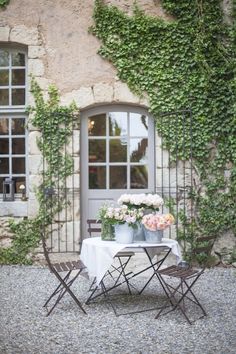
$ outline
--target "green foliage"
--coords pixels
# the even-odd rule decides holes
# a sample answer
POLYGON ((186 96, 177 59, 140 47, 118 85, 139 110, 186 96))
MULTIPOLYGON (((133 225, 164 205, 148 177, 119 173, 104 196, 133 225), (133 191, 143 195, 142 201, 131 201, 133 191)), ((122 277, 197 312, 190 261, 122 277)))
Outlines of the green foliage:
POLYGON ((9 4, 10 0, 0 0, 0 8, 4 8, 9 4))
POLYGON ((35 100, 35 107, 29 107, 28 110, 32 116, 31 123, 41 131, 41 136, 37 143, 47 166, 43 172, 43 184, 36 190, 36 194, 39 205, 39 210, 37 216, 33 219, 26 219, 19 222, 13 221, 10 222, 10 227, 14 235, 11 247, 6 249, 0 249, 0 264, 9 264, 13 263, 30 264, 31 262, 29 252, 37 246, 40 240, 40 233, 42 227, 46 227, 52 223, 53 216, 61 211, 66 204, 65 197, 65 192, 55 199, 55 195, 49 198, 44 197, 44 188, 62 189, 65 184, 65 179, 73 173, 73 159, 64 151, 64 147, 72 133, 73 126, 78 120, 78 109, 74 103, 68 107, 60 106, 58 90, 54 86, 50 86, 48 92, 49 97, 46 102, 43 98, 42 92, 36 81, 32 78, 31 86, 31 90, 35 100))
MULTIPOLYGON (((164 141, 163 146, 169 148, 172 154, 182 160, 187 160, 192 155, 194 163, 199 173, 201 185, 200 192, 194 191, 195 208, 196 212, 194 222, 185 221, 185 225, 190 231, 186 234, 180 234, 180 238, 187 240, 191 243, 198 234, 208 235, 212 234, 216 236, 227 230, 232 230, 236 233, 236 170, 235 166, 236 160, 236 89, 235 70, 236 26, 233 20, 229 26, 223 20, 221 0, 199 0, 195 1, 187 0, 162 0, 162 7, 173 16, 173 20, 167 21, 154 17, 147 16, 135 5, 133 16, 128 16, 114 6, 104 5, 103 0, 96 0, 94 12, 94 25, 90 31, 103 42, 99 52, 101 56, 113 63, 117 70, 119 78, 128 84, 131 90, 140 95, 146 94, 149 98, 150 109, 156 120, 156 126, 164 141), (160 112, 170 112, 190 108, 193 115, 192 138, 192 151, 190 136, 186 134, 184 145, 180 141, 176 144, 176 134, 182 123, 178 117, 161 118, 160 112)), ((232 18, 235 19, 236 9, 236 1, 233 0, 232 18)), ((186 126, 186 133, 190 124, 187 119, 186 126)))

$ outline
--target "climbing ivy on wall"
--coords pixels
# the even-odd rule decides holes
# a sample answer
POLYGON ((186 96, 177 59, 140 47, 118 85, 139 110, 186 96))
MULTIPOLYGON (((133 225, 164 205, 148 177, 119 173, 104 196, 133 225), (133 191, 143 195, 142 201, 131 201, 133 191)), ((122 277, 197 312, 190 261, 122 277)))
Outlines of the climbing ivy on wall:
POLYGON ((10 0, 0 0, 0 8, 4 8, 9 4, 10 0))
POLYGON ((36 218, 26 219, 19 222, 12 220, 10 222, 10 228, 14 235, 11 247, 0 249, 0 264, 32 264, 32 259, 30 252, 36 248, 40 240, 40 232, 52 223, 54 215, 60 212, 66 204, 66 200, 65 195, 61 192, 65 185, 65 179, 73 173, 73 159, 65 151, 65 146, 69 141, 73 128, 78 122, 78 110, 75 104, 72 104, 68 107, 60 106, 58 90, 52 84, 48 90, 48 100, 44 100, 42 92, 37 82, 33 79, 31 83, 31 89, 35 102, 35 106, 29 107, 28 111, 31 115, 31 124, 41 132, 41 136, 38 140, 37 143, 45 163, 42 174, 42 183, 39 188, 35 188, 36 195, 38 202, 39 208, 36 218), (45 197, 45 190, 48 189, 60 190, 60 196, 56 196, 56 202, 54 195, 49 198, 45 197))
MULTIPOLYGON (((162 0, 161 4, 165 11, 169 14, 171 19, 167 21, 159 18, 145 15, 135 4, 133 16, 129 16, 113 6, 104 4, 103 0, 95 0, 94 25, 90 31, 103 42, 98 54, 114 64, 121 80, 127 83, 131 90, 140 95, 147 94, 150 104, 150 110, 156 120, 158 132, 164 138, 164 146, 180 159, 187 160, 191 154, 190 136, 181 150, 181 143, 176 147, 176 142, 173 138, 174 132, 180 123, 174 116, 171 120, 160 119, 160 113, 180 110, 188 108, 192 110, 193 116, 192 137, 193 141, 192 150, 195 167, 200 179, 200 186, 194 193, 196 208, 195 219, 190 228, 193 232, 185 236, 190 243, 194 242, 193 238, 199 234, 204 235, 218 235, 227 230, 233 230, 236 234, 236 111, 235 49, 236 39, 236 28, 233 22, 227 25, 224 21, 220 0, 162 0), (172 130, 173 136, 169 134, 172 130)), ((232 19, 235 18, 236 1, 233 0, 232 19)))

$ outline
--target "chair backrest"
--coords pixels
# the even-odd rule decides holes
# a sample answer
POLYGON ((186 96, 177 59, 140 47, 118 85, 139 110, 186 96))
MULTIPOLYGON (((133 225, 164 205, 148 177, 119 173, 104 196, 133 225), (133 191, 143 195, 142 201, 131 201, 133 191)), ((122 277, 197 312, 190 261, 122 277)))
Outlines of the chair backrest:
POLYGON ((55 273, 55 271, 50 259, 49 254, 49 250, 46 243, 46 239, 44 230, 42 229, 40 232, 40 234, 42 242, 43 250, 45 258, 45 259, 50 270, 54 273, 55 273))
POLYGON ((88 224, 87 230, 89 237, 94 237, 98 236, 97 237, 101 235, 101 222, 100 220, 92 219, 87 219, 87 226, 88 224))
POLYGON ((212 248, 214 244, 215 238, 215 236, 206 236, 204 237, 200 237, 196 239, 194 248, 193 248, 192 252, 193 254, 197 254, 204 253, 208 255, 211 253, 212 248))

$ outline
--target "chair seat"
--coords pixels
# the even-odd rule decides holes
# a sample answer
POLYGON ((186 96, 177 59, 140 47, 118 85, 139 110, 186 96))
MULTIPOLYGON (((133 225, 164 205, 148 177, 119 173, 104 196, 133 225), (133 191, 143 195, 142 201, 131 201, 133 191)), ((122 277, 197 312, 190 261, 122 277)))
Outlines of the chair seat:
POLYGON ((170 266, 164 269, 158 270, 157 273, 164 275, 170 276, 183 279, 187 279, 187 278, 197 274, 199 271, 192 268, 185 268, 173 265, 174 266, 170 266))
POLYGON ((135 253, 133 252, 128 252, 130 251, 124 252, 126 251, 122 251, 118 252, 115 256, 116 257, 130 257, 135 255, 135 253))
POLYGON ((81 270, 85 268, 86 268, 82 261, 67 261, 69 262, 65 262, 55 263, 51 265, 55 268, 55 270, 58 272, 62 272, 76 270, 81 270))

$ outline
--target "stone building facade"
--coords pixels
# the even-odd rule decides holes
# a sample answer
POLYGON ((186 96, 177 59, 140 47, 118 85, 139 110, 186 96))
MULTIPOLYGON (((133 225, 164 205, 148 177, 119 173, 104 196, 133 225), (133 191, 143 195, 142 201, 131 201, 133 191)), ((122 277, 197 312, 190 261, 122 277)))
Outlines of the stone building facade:
MULTIPOLYGON (((0 118, 11 117, 24 117, 27 121, 26 106, 34 104, 30 89, 30 76, 33 75, 43 91, 46 98, 48 86, 53 83, 59 90, 62 104, 67 106, 74 100, 80 109, 83 116, 87 111, 103 107, 110 112, 115 104, 136 111, 148 115, 148 101, 133 94, 126 85, 117 78, 115 69, 111 63, 102 59, 97 53, 100 46, 99 40, 87 32, 93 21, 92 17, 94 4, 94 0, 56 0, 25 0, 19 1, 11 0, 8 6, 0 11, 0 50, 5 50, 13 53, 17 52, 25 54, 26 81, 23 85, 26 91, 25 102, 19 106, 12 104, 13 98, 9 105, 3 104, 0 108, 0 118)), ((35 194, 35 189, 41 182, 40 170, 42 162, 41 155, 37 145, 37 138, 41 133, 29 124, 25 136, 26 141, 25 160, 25 178, 27 201, 22 201, 18 189, 14 202, 0 201, 0 229, 2 244, 7 245, 10 235, 7 225, 8 217, 32 217, 36 215, 38 206, 35 194)), ((152 0, 137 0, 138 5, 148 14, 161 17, 165 19, 170 20, 161 7, 160 1, 152 0)), ((75 178, 78 190, 81 190, 80 174, 83 167, 80 154, 81 146, 81 138, 80 131, 75 131, 77 148, 76 173, 75 178)), ((76 230, 78 237, 76 242, 78 246, 81 236, 81 215, 87 216, 81 209, 82 204, 79 192, 76 204, 76 230)), ((106 3, 116 5, 129 14, 132 12, 133 0, 105 0, 106 3)), ((160 141, 156 135, 153 140, 155 147, 155 169, 158 170, 158 149, 160 149, 160 141)), ((157 174, 152 185, 148 187, 147 191, 153 192, 161 182, 157 174)), ((17 85, 10 84, 12 94, 17 85)), ((11 69, 11 76, 15 70, 13 65, 11 69)), ((168 161, 168 156, 164 155, 164 160, 168 161)))

